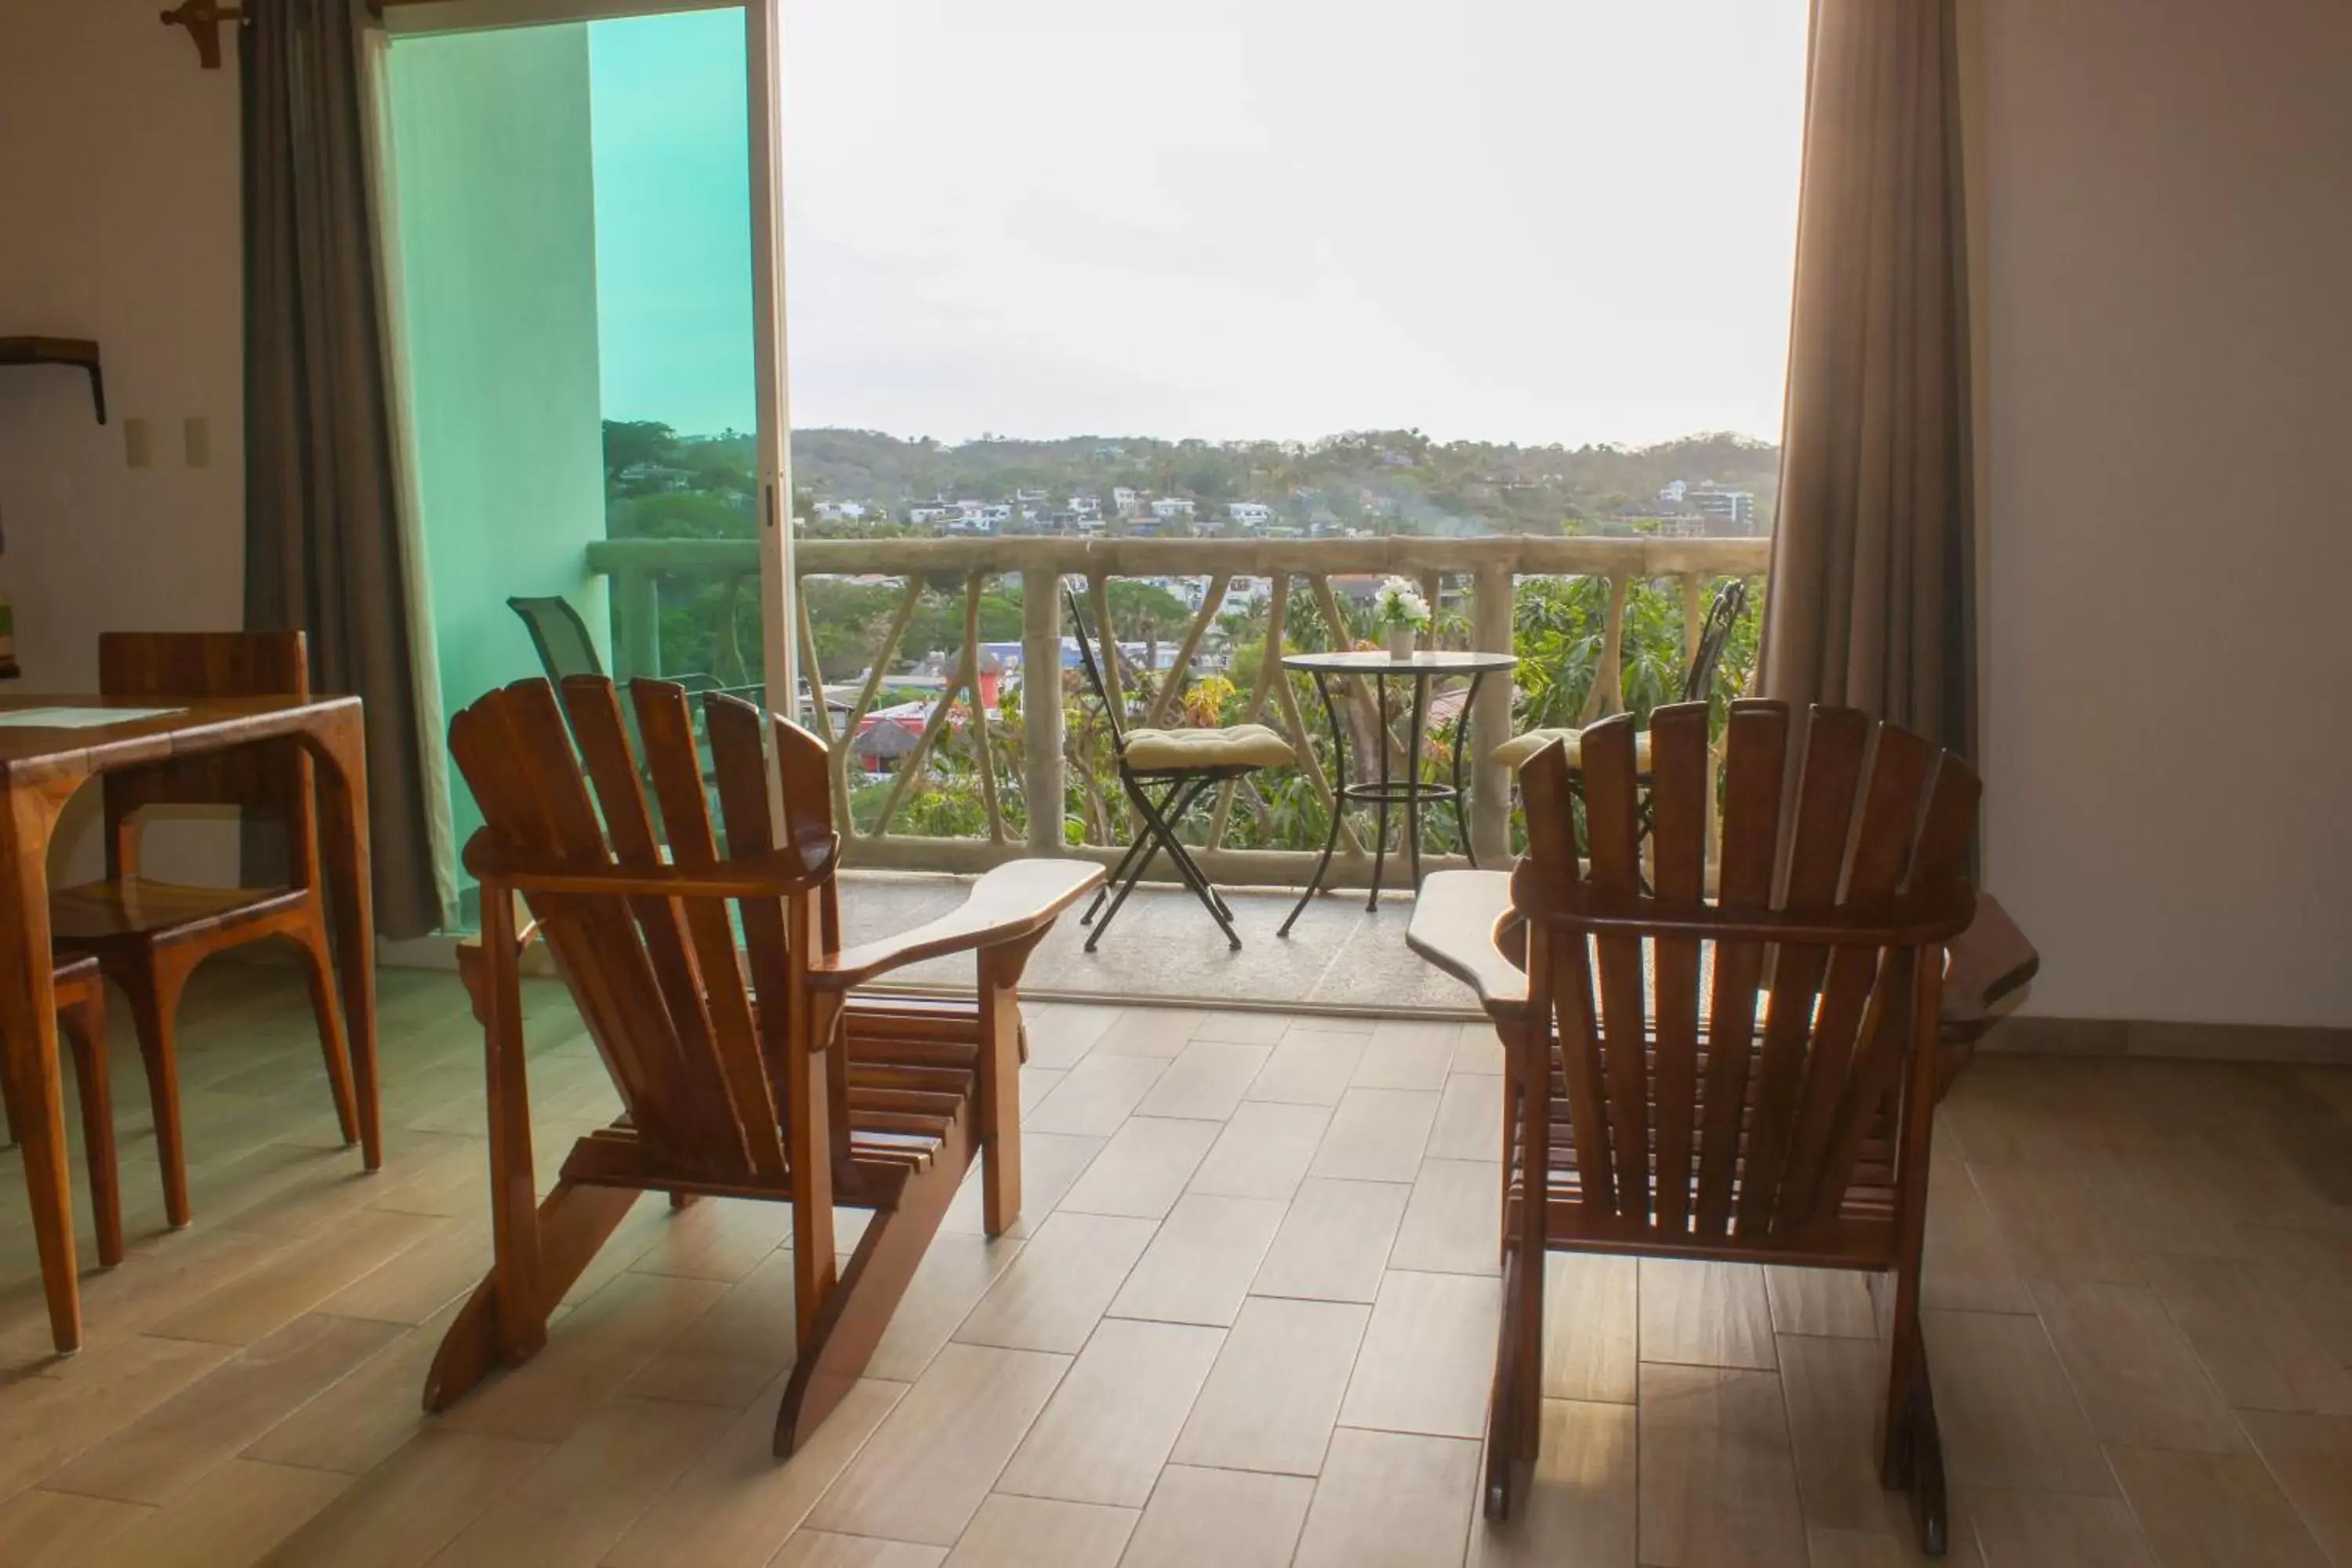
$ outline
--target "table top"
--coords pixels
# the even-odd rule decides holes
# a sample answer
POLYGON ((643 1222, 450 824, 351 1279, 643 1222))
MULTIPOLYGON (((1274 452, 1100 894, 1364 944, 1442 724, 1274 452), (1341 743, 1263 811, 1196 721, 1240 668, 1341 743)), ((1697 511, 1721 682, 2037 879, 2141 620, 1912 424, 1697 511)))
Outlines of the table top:
POLYGON ((1494 672, 1515 668, 1518 657, 1509 654, 1449 650, 1420 651, 1402 658, 1379 649, 1336 652, 1286 654, 1282 661, 1286 668, 1313 672, 1409 676, 1416 679, 1494 672))
POLYGON ((360 705, 357 697, 109 697, 81 694, 50 695, 0 696, 0 715, 29 709, 136 710, 144 714, 119 722, 63 727, 29 724, 0 725, 0 781, 20 784, 47 777, 71 776, 300 732, 324 715, 360 705))

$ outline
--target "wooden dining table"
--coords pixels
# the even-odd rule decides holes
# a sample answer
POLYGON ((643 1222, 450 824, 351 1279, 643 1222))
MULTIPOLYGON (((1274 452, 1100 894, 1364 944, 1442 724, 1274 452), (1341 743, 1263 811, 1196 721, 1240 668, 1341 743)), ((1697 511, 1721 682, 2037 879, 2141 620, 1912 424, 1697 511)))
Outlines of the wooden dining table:
POLYGON ((54 1343, 60 1353, 79 1349, 81 1328, 53 992, 47 858, 53 834, 67 800, 97 773, 274 741, 298 742, 316 762, 322 854, 332 917, 341 1002, 346 1019, 364 1168, 380 1169, 383 1154, 377 1079, 373 921, 362 709, 356 697, 146 698, 0 697, 0 1060, 16 1113, 28 1195, 54 1343))

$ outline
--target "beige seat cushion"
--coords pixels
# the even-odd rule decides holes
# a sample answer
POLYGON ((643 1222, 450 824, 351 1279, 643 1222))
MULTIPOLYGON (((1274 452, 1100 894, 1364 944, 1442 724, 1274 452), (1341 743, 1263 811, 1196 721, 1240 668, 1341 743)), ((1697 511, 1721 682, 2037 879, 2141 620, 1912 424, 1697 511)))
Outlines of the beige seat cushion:
MULTIPOLYGON (((1580 731, 1574 729, 1541 729, 1519 735, 1494 749, 1492 759, 1517 772, 1540 750, 1557 739, 1567 746, 1570 769, 1580 766, 1580 731)), ((1645 731, 1636 734, 1635 755, 1637 772, 1646 773, 1652 769, 1651 735, 1645 731)))
POLYGON ((1291 745, 1271 728, 1254 723, 1218 729, 1139 730, 1129 731, 1122 757, 1129 768, 1141 773, 1204 770, 1231 766, 1276 767, 1293 765, 1297 759, 1291 745))

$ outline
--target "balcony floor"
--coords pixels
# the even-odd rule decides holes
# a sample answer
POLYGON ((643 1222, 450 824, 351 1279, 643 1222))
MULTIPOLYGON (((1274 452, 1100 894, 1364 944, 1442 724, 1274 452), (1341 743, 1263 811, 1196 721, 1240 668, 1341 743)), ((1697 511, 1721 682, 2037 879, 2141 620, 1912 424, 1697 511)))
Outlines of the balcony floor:
MULTIPOLYGON (((431 1351, 488 1258, 480 1039, 452 973, 385 970, 381 1002, 389 1162, 372 1178, 337 1142, 299 984, 286 971, 222 963, 200 972, 184 1016, 182 1070, 195 1224, 165 1232, 137 1051, 119 1021, 112 1047, 130 1257, 84 1279, 87 1349, 51 1357, 14 1152, 0 1152, 0 1550, 10 1563, 721 1565, 1499 1565, 1905 1564, 1900 1501, 1876 1488, 1869 1438, 1884 1354, 1857 1276, 1554 1256, 1543 1463, 1509 1528, 1478 1520, 1474 1500, 1496 1312, 1498 1047, 1484 1026, 1076 1005, 1031 1007, 1024 1222, 994 1243, 979 1235, 976 1189, 952 1209, 865 1381, 801 1455, 781 1465, 767 1451, 792 1345, 786 1214, 772 1205, 639 1201, 571 1296, 541 1353, 434 1418, 417 1409, 431 1351)), ((2352 1563, 2352 1069, 1990 1056, 1958 1081, 1938 1119, 1926 1268, 1927 1330, 1954 1500, 1952 1565, 2352 1563)), ((525 990, 541 1173, 615 1102, 561 985, 525 990)))
MULTIPOLYGON (((1379 909, 1367 913, 1363 889, 1342 890, 1317 898, 1286 938, 1275 934, 1297 898, 1297 889, 1226 889, 1244 946, 1233 951, 1206 910, 1181 887, 1145 885, 1129 900, 1094 953, 1083 951, 1087 929, 1068 914, 1031 957, 1024 989, 1040 996, 1135 998, 1277 1006, 1351 1008, 1369 1012, 1439 1011, 1466 1017, 1476 1013, 1472 993, 1412 953, 1404 940, 1412 904, 1410 896, 1383 892, 1379 909)), ((950 910, 961 901, 969 879, 940 875, 850 872, 843 877, 844 922, 850 940, 896 931, 950 910)), ((901 973, 924 982, 970 984, 971 960, 937 960, 901 973)))

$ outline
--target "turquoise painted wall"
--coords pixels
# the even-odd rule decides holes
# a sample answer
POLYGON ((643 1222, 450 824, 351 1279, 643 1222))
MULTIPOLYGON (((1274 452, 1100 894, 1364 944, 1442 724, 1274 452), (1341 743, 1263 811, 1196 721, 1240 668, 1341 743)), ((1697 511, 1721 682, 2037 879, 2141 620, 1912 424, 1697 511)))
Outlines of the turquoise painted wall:
MULTIPOLYGON (((396 40, 391 53, 392 119, 403 302, 422 522, 446 713, 453 713, 488 689, 541 670, 523 626, 503 602, 510 594, 569 595, 602 645, 609 624, 604 584, 585 572, 584 547, 604 532, 589 29, 585 23, 396 40)), ((481 821, 453 766, 449 789, 459 847, 481 821)))

